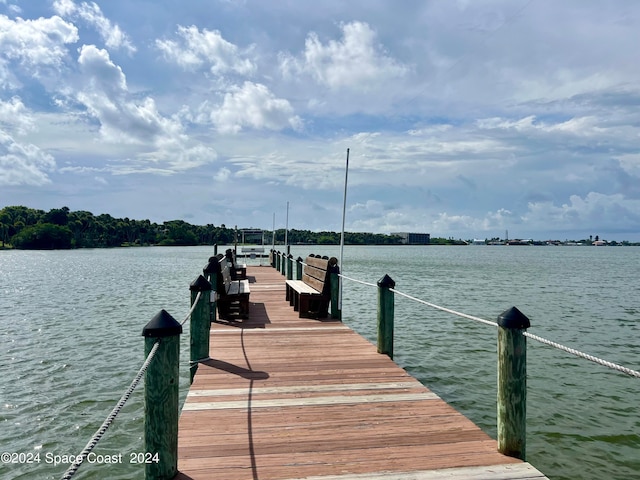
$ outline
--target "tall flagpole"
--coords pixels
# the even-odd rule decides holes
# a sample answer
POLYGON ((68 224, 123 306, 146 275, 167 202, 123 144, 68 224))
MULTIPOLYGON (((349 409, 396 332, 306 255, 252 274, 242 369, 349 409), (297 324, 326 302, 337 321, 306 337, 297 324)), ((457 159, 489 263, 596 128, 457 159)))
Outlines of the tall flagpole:
MULTIPOLYGON (((343 256, 344 246, 345 224, 346 210, 347 192, 348 178, 349 156, 349 148, 347 148, 347 152, 345 174, 343 205, 342 227, 341 234, 340 246, 339 265, 341 273, 343 273, 343 256)), ((341 275, 339 278, 339 295, 338 308, 341 312, 342 308, 342 295, 343 280, 341 275)))
POLYGON ((290 253, 290 248, 288 245, 288 228, 289 208, 289 201, 287 201, 286 213, 285 234, 285 246, 286 254, 289 255, 290 253))

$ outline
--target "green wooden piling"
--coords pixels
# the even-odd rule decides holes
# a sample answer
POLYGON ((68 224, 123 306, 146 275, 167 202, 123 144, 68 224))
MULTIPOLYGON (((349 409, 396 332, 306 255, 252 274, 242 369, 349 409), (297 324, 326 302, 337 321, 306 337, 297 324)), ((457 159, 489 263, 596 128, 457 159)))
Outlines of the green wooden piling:
POLYGON ((395 282, 387 275, 377 282, 378 288, 378 299, 377 322, 378 327, 377 346, 378 353, 386 354, 393 360, 394 315, 394 293, 389 290, 395 287, 395 282))
POLYGON ((193 306, 199 293, 200 297, 191 315, 190 322, 190 381, 192 382, 198 367, 198 361, 209 357, 210 346, 211 306, 210 297, 211 299, 212 284, 201 275, 190 284, 191 300, 191 306, 193 306))
POLYGON ((210 294, 210 322, 216 322, 216 301, 218 288, 218 279, 221 268, 220 264, 216 256, 209 258, 208 264, 203 269, 203 276, 208 280, 211 285, 212 291, 210 294))
POLYGON ((180 341, 182 327, 166 310, 161 310, 143 329, 142 334, 145 338, 145 359, 156 342, 160 341, 160 346, 145 373, 145 397, 144 446, 146 454, 155 461, 145 464, 145 480, 170 480, 177 474, 179 405, 178 400, 180 341))
POLYGON ((293 279, 293 257, 290 253, 287 257, 287 268, 286 277, 289 281, 293 279))
POLYGON ((341 310, 339 307, 340 285, 341 280, 339 276, 340 270, 337 258, 333 257, 329 260, 328 268, 330 273, 330 277, 331 311, 331 318, 341 320, 341 310))
POLYGON ((302 279, 303 269, 303 259, 299 256, 296 260, 296 280, 300 280, 302 279))
POLYGON ((283 251, 281 254, 281 274, 284 276, 286 272, 286 255, 283 251))
POLYGON ((498 449, 500 453, 524 460, 526 459, 526 338, 524 334, 525 330, 530 327, 530 320, 516 308, 512 307, 498 316, 498 382, 497 405, 497 421, 498 449))
POLYGON ((279 251, 277 251, 276 253, 275 251, 276 261, 276 269, 279 271, 281 271, 281 255, 279 251))

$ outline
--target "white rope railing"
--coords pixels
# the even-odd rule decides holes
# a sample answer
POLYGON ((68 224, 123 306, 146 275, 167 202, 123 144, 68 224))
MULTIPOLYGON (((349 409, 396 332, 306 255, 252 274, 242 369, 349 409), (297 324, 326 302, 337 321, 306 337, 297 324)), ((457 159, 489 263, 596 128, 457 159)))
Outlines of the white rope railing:
POLYGON ((192 305, 189 311, 186 315, 185 317, 180 324, 180 325, 184 325, 189 318, 190 320, 190 318, 198 303, 202 294, 202 291, 199 291, 195 299, 194 300, 192 305))
POLYGON ((485 324, 496 327, 499 325, 495 322, 487 320, 481 318, 466 314, 444 307, 439 306, 425 301, 411 296, 392 288, 389 290, 391 291, 405 297, 433 308, 468 319, 485 324))
POLYGON ((566 352, 579 357, 626 374, 640 379, 640 372, 600 358, 593 356, 572 348, 563 345, 527 332, 523 335, 539 342, 566 352))
POLYGON ((377 287, 377 285, 372 283, 366 282, 352 278, 342 274, 339 274, 339 276, 348 280, 365 285, 375 287, 377 287))
POLYGON ((75 461, 69 467, 62 477, 62 480, 68 480, 72 478, 78 470, 81 465, 97 444, 130 397, 142 378, 155 355, 160 345, 160 340, 157 340, 150 351, 145 361, 130 385, 106 419, 79 455, 75 457, 75 461))
MULTIPOLYGON (((534 340, 565 352, 626 374, 640 379, 640 372, 580 351, 578 350, 527 332, 524 335, 534 340)), ((402 292, 393 288, 388 289, 394 293, 414 301, 439 310, 464 318, 495 327, 499 327, 496 322, 491 321, 474 316, 466 314, 444 307, 422 300, 402 292)), ((377 287, 378 285, 351 278, 341 274, 340 276, 351 281, 365 285, 377 287)))

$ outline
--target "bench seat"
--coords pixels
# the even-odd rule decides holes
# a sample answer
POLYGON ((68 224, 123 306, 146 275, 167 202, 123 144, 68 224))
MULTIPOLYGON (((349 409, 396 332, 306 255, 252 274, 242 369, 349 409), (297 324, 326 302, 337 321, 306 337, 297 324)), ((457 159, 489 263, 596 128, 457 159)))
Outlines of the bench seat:
POLYGON ((295 291, 299 293, 318 294, 322 294, 314 288, 308 285, 301 280, 286 280, 287 292, 287 300, 290 300, 291 294, 291 290, 295 291))
POLYGON ((299 313, 299 317, 315 318, 316 319, 328 317, 328 309, 330 301, 330 274, 331 270, 337 263, 337 259, 310 255, 305 261, 304 271, 301 280, 286 280, 286 299, 289 303, 299 313))
POLYGON ((227 296, 244 295, 250 295, 250 288, 249 281, 246 279, 240 280, 232 281, 230 285, 229 284, 229 289, 226 293, 227 296))

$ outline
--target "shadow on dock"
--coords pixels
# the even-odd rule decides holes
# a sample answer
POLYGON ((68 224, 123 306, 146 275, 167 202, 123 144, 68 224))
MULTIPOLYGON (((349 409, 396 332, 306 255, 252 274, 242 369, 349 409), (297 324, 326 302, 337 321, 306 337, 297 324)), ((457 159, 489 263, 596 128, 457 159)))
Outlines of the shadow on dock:
POLYGON ((200 365, 207 366, 215 369, 224 371, 228 373, 242 377, 249 380, 264 380, 269 378, 269 373, 262 371, 256 371, 233 364, 220 360, 214 359, 210 359, 205 361, 200 362, 200 365))

